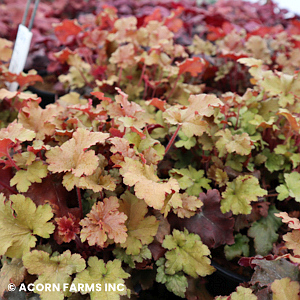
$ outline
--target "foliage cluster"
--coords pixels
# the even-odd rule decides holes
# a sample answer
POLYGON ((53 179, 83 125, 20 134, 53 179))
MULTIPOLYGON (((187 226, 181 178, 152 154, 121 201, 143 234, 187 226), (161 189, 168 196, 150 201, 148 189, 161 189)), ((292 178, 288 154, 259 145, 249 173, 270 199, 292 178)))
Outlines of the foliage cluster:
MULTIPOLYGON (((274 3, 229 6, 233 1, 222 1, 210 6, 196 7, 191 1, 155 3, 144 1, 113 1, 102 7, 94 7, 95 14, 87 11, 76 19, 62 19, 53 28, 57 38, 48 54, 51 61, 47 70, 59 75, 56 87, 64 91, 64 95, 43 109, 39 106, 41 99, 24 91, 33 82, 42 80, 35 70, 17 75, 9 73, 7 69, 13 43, 2 38, 0 45, 1 122, 0 139, 0 251, 2 258, 0 289, 2 296, 10 281, 18 286, 21 282, 48 283, 126 283, 126 290, 111 292, 90 292, 90 299, 122 299, 139 297, 142 290, 150 289, 154 282, 164 284, 169 291, 182 298, 192 299, 204 297, 205 288, 201 280, 215 271, 210 260, 236 266, 239 261, 239 271, 250 271, 251 279, 229 296, 220 296, 215 299, 291 299, 300 292, 299 276, 300 158, 300 114, 299 63, 300 20, 284 19, 284 11, 274 11, 274 3), (17 81, 20 87, 17 92, 9 92, 4 85, 9 81, 17 81)), ((57 292, 37 291, 42 299, 89 299, 72 289, 57 292)), ((79 2, 70 6, 80 8, 86 1, 79 2)))

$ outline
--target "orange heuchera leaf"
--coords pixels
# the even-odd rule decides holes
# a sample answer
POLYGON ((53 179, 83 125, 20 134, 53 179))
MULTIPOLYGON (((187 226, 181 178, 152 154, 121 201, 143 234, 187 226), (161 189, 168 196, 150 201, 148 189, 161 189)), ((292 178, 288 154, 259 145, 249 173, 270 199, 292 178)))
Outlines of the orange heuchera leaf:
POLYGON ((87 175, 91 175, 95 171, 98 166, 99 158, 95 154, 95 150, 84 151, 91 146, 97 143, 103 143, 105 139, 109 137, 109 134, 100 132, 91 132, 87 130, 82 128, 78 128, 71 139, 64 143, 59 147, 57 146, 46 152, 47 162, 49 164, 48 169, 54 173, 71 171, 74 176, 79 177, 84 174, 87 175))
POLYGON ((8 62, 10 60, 12 53, 13 42, 2 38, 0 38, 0 60, 8 62))
POLYGON ((129 102, 128 99, 128 95, 118 88, 115 89, 118 91, 119 95, 115 96, 115 99, 117 103, 121 105, 121 109, 123 117, 124 116, 133 116, 138 112, 144 112, 144 110, 141 106, 134 102, 129 102))
POLYGON ((282 222, 287 223, 290 228, 293 229, 300 229, 300 223, 299 219, 295 218, 288 217, 290 216, 285 212, 281 212, 279 213, 275 213, 275 216, 282 218, 282 222))
POLYGON ((18 123, 15 121, 11 123, 5 128, 0 129, 0 140, 5 139, 9 139, 13 142, 19 141, 23 142, 24 141, 32 141, 36 136, 35 132, 31 130, 25 129, 22 124, 18 123))
POLYGON ((35 102, 30 101, 26 107, 23 107, 18 116, 19 122, 26 128, 32 130, 36 133, 36 138, 42 140, 44 139, 46 135, 51 136, 55 131, 55 127, 54 121, 56 116, 62 111, 63 111, 63 107, 60 107, 52 105, 48 105, 46 109, 43 109, 35 102))
POLYGON ((115 138, 110 138, 110 142, 114 145, 110 147, 110 151, 115 154, 110 157, 112 162, 113 162, 117 167, 120 162, 124 161, 124 157, 128 157, 137 160, 139 159, 137 155, 136 156, 136 151, 132 148, 130 148, 130 144, 129 141, 124 138, 114 137, 115 138))
POLYGON ((0 90, 0 99, 2 100, 8 98, 6 99, 11 99, 17 96, 19 98, 24 100, 28 100, 29 99, 34 100, 40 102, 40 98, 35 94, 31 94, 22 92, 17 92, 19 91, 13 92, 9 91, 3 88, 1 89, 0 90))
POLYGON ((70 241, 75 239, 76 235, 80 233, 79 219, 78 219, 73 215, 70 213, 68 213, 68 217, 64 216, 60 218, 55 218, 55 222, 57 223, 57 229, 55 233, 55 238, 58 243, 59 244, 63 243, 61 242, 69 243, 70 241))
POLYGON ((135 194, 139 199, 144 199, 147 204, 152 207, 160 210, 164 205, 166 194, 170 194, 179 191, 179 185, 176 179, 172 178, 166 182, 162 182, 155 174, 155 169, 153 165, 147 165, 133 159, 125 157, 125 161, 120 163, 121 167, 120 172, 124 179, 123 178, 124 183, 130 186, 134 186, 135 194))
POLYGON ((206 67, 207 63, 203 58, 198 57, 194 57, 192 58, 188 58, 183 62, 178 64, 179 70, 178 76, 179 75, 188 72, 194 77, 196 77, 198 73, 201 73, 204 69, 206 67))
POLYGON ((110 63, 112 64, 116 64, 119 66, 117 67, 123 68, 132 67, 135 63, 136 65, 135 54, 134 45, 130 43, 122 46, 119 46, 115 52, 114 52, 109 60, 110 63))
POLYGON ((127 236, 127 229, 124 224, 127 219, 126 215, 118 210, 119 206, 118 198, 113 196, 104 199, 103 202, 98 202, 94 204, 91 210, 83 220, 81 220, 80 225, 83 227, 81 231, 80 235, 82 242, 87 240, 90 246, 95 245, 102 247, 104 247, 106 242, 108 238, 113 240, 117 243, 125 243, 127 236))
POLYGON ((292 129, 298 133, 300 128, 299 121, 298 119, 287 110, 283 109, 280 109, 278 113, 276 114, 281 115, 282 115, 286 117, 289 122, 292 129))
POLYGON ((99 192, 103 190, 103 189, 107 190, 114 191, 116 187, 116 179, 109 175, 105 175, 105 173, 102 169, 98 167, 92 175, 81 177, 77 186, 81 188, 94 190, 92 191, 97 192, 99 192))
POLYGON ((195 215, 196 212, 198 208, 200 208, 203 204, 203 202, 198 198, 197 197, 188 195, 188 193, 183 193, 185 194, 180 194, 180 195, 182 202, 182 207, 175 208, 173 209, 174 213, 178 215, 178 217, 183 218, 189 218, 195 215))
POLYGON ((197 95, 191 95, 188 100, 191 103, 188 107, 180 105, 174 105, 166 110, 163 114, 164 119, 169 123, 173 125, 182 125, 182 130, 184 134, 188 137, 192 137, 194 135, 201 136, 209 127, 207 121, 203 120, 203 116, 209 117, 213 115, 216 107, 219 107, 223 105, 222 101, 214 95, 210 94, 199 94, 197 95))
POLYGON ((78 33, 82 31, 82 29, 81 27, 76 20, 70 20, 67 19, 63 20, 59 25, 58 23, 55 27, 55 33, 57 37, 62 43, 66 43, 69 37, 77 35, 78 33))
POLYGON ((286 242, 285 245, 288 249, 292 249, 295 256, 296 255, 300 255, 300 231, 298 230, 293 230, 293 231, 288 233, 283 236, 283 240, 286 242))

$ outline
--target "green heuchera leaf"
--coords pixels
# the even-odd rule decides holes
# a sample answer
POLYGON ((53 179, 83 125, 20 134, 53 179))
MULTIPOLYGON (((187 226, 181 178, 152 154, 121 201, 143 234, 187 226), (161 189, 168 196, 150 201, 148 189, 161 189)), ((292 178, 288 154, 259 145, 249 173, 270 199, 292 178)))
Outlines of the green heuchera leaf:
POLYGON ((135 268, 135 264, 136 262, 139 263, 143 262, 144 259, 150 259, 152 258, 152 254, 147 245, 144 245, 140 250, 139 254, 137 255, 130 255, 126 254, 126 250, 118 247, 117 248, 113 250, 113 253, 116 257, 117 258, 128 264, 131 268, 135 268))
POLYGON ((291 157, 290 155, 290 160, 292 161, 293 165, 293 169, 294 169, 298 166, 300 165, 300 153, 292 153, 291 157))
POLYGON ((165 284, 166 288, 170 291, 174 293, 176 295, 180 297, 185 298, 185 293, 188 286, 188 282, 186 277, 183 272, 175 273, 174 275, 170 275, 166 274, 165 267, 165 258, 160 258, 156 263, 158 267, 157 270, 156 280, 157 282, 165 284))
POLYGON ((246 175, 242 176, 239 176, 231 182, 227 183, 226 191, 222 193, 221 208, 222 213, 229 212, 231 210, 233 214, 250 214, 252 208, 250 204, 253 201, 257 201, 258 197, 262 197, 266 195, 267 191, 261 188, 260 187, 259 182, 257 178, 251 175, 246 175))
MULTIPOLYGON (((45 285, 46 283, 55 284, 63 286, 63 284, 68 284, 69 288, 72 280, 71 275, 78 272, 81 272, 86 267, 85 260, 78 254, 71 254, 70 250, 65 251, 61 255, 55 256, 50 257, 49 253, 42 251, 34 250, 28 253, 23 256, 23 263, 29 273, 38 275, 38 279, 34 283, 36 287, 39 284, 45 285)), ((51 299, 63 300, 65 296, 69 295, 68 288, 57 291, 47 291, 43 290, 41 291, 35 290, 36 293, 40 294, 42 300, 53 300, 51 299)))
POLYGON ((224 248, 225 255, 227 259, 227 260, 231 260, 236 257, 243 256, 248 257, 249 255, 249 247, 248 243, 249 241, 248 237, 239 233, 235 236, 235 244, 231 245, 226 245, 224 248))
POLYGON ((171 235, 167 235, 164 240, 162 246, 168 250, 165 255, 166 259, 165 268, 165 273, 169 275, 173 275, 178 272, 183 271, 187 274, 195 278, 199 275, 203 277, 210 274, 214 272, 215 269, 210 265, 210 259, 206 256, 210 256, 210 251, 208 247, 202 243, 200 236, 196 234, 190 233, 184 228, 184 232, 174 229, 171 235))
POLYGON ((271 172, 278 171, 284 168, 284 165, 285 161, 284 156, 283 156, 279 154, 269 152, 271 151, 267 148, 265 148, 262 153, 264 155, 268 158, 267 159, 265 163, 266 168, 271 172))
POLYGON ((256 300, 258 299, 256 295, 254 295, 252 290, 249 288, 245 288, 241 286, 238 286, 235 293, 234 291, 230 296, 231 297, 225 296, 219 296, 214 299, 217 300, 228 300, 226 299, 235 300, 256 300))
POLYGON ((192 196, 199 196, 200 193, 203 192, 202 188, 209 190, 210 188, 209 184, 211 180, 204 177, 203 178, 204 172, 203 170, 198 170, 198 171, 194 168, 188 165, 188 169, 172 169, 170 172, 172 177, 176 179, 178 181, 180 188, 186 190, 187 193, 192 196))
POLYGON ((48 239, 56 227, 51 222, 47 222, 53 217, 51 206, 47 204, 36 207, 35 203, 29 198, 19 194, 10 196, 8 201, 5 202, 5 197, 1 192, 0 197, 0 255, 5 255, 12 258, 21 258, 26 253, 30 251, 30 248, 35 247, 37 238, 34 235, 40 236, 48 239))
POLYGON ((196 138, 194 136, 190 137, 188 137, 181 131, 179 131, 178 135, 180 139, 180 140, 175 143, 175 146, 179 148, 179 147, 183 147, 189 150, 190 149, 196 145, 196 138))
POLYGON ((16 185, 17 190, 20 192, 27 192, 29 188, 32 183, 37 182, 39 183, 42 182, 42 178, 45 178, 47 175, 47 165, 44 165, 42 161, 36 161, 34 162, 28 166, 26 170, 18 170, 15 175, 10 181, 10 186, 16 185))
POLYGON ((276 232, 282 224, 281 218, 276 217, 274 214, 279 212, 274 206, 270 206, 268 216, 264 217, 257 221, 253 223, 251 227, 248 231, 248 236, 254 238, 254 246, 257 254, 262 255, 267 255, 272 248, 274 242, 276 242, 278 238, 278 234, 276 232))
MULTIPOLYGON (((94 284, 94 285, 99 284, 101 285, 101 291, 91 291, 90 294, 91 300, 119 300, 121 295, 127 295, 127 289, 123 280, 131 276, 122 269, 120 260, 116 259, 112 261, 108 261, 106 265, 102 259, 98 259, 98 258, 94 256, 89 258, 88 263, 89 267, 76 275, 76 277, 72 283, 76 285, 80 283, 91 285, 94 284), (111 284, 115 285, 122 284, 125 288, 120 290, 112 291, 105 291, 105 284, 111 284)), ((84 291, 80 291, 81 294, 85 294, 89 292, 86 290, 84 291)))
POLYGON ((289 196, 293 197, 298 202, 300 202, 300 187, 299 183, 300 179, 300 174, 297 172, 293 172, 288 174, 284 174, 285 182, 285 184, 282 184, 277 187, 276 190, 279 194, 278 196, 278 200, 283 200, 287 198, 289 196))

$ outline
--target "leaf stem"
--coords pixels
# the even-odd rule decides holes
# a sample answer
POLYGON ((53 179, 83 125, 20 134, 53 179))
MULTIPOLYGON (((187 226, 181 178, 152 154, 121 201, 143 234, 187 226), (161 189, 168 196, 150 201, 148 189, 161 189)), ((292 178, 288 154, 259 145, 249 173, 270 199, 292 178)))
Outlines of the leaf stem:
POLYGON ((274 194, 270 194, 263 196, 266 197, 276 197, 280 194, 276 193, 272 193, 274 194))
POLYGON ((166 155, 167 153, 173 144, 178 133, 182 125, 183 124, 178 124, 176 131, 174 132, 166 147, 165 152, 166 155))
POLYGON ((80 190, 80 188, 76 187, 76 190, 78 202, 81 215, 81 219, 83 216, 82 201, 80 190))
POLYGON ((139 87, 141 83, 145 72, 146 66, 146 64, 143 65, 143 66, 141 75, 138 83, 137 87, 139 87))
POLYGON ((167 99, 169 99, 173 94, 176 88, 177 84, 179 80, 179 77, 181 76, 177 76, 176 80, 172 89, 167 96, 167 99))
POLYGON ((8 152, 7 154, 9 155, 7 157, 13 167, 14 167, 18 170, 20 170, 20 169, 16 164, 8 152))
POLYGON ((121 67, 120 66, 118 77, 118 85, 120 88, 120 85, 122 77, 123 68, 121 67))
POLYGON ((88 81, 86 77, 82 71, 78 66, 77 69, 84 81, 87 86, 92 87, 93 87, 91 83, 88 81))
POLYGON ((2 182, 0 182, 0 186, 4 187, 6 189, 12 193, 13 194, 17 194, 17 190, 16 192, 11 186, 9 186, 2 182))

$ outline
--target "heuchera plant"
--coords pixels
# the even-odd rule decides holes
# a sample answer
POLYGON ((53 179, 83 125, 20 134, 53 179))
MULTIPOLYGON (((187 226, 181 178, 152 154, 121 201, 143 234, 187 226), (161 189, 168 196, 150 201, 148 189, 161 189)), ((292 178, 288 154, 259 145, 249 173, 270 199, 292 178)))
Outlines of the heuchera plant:
MULTIPOLYGON (((67 93, 44 109, 39 106, 40 98, 24 92, 28 85, 41 79, 34 71, 16 76, 7 71, 12 43, 3 39, 0 53, 1 105, 7 110, 1 117, 0 144, 0 253, 2 260, 0 291, 2 296, 10 282, 18 286, 23 282, 65 284, 125 284, 127 289, 108 292, 90 291, 89 299, 116 299, 139 296, 157 282, 179 297, 190 299, 207 296, 202 279, 214 272, 213 261, 249 276, 249 282, 243 284, 229 296, 220 296, 215 299, 284 299, 296 299, 299 292, 299 212, 300 192, 298 187, 300 158, 299 147, 299 102, 300 98, 297 56, 299 49, 299 22, 296 18, 277 26, 268 19, 261 25, 262 16, 258 13, 244 26, 244 20, 239 22, 232 11, 215 23, 208 17, 225 14, 226 0, 209 7, 205 15, 208 26, 198 31, 187 46, 180 37, 186 16, 198 10, 174 3, 169 15, 163 16, 163 9, 139 16, 119 17, 116 7, 107 6, 96 15, 82 15, 79 20, 65 19, 54 27, 61 51, 49 54, 53 61, 48 69, 61 74, 58 80, 67 93), (9 92, 4 84, 17 80, 21 88, 16 92, 9 92)), ((88 292, 65 289, 58 291, 36 291, 42 299, 72 299, 88 292)), ((277 20, 281 20, 283 13, 279 11, 277 20)))

